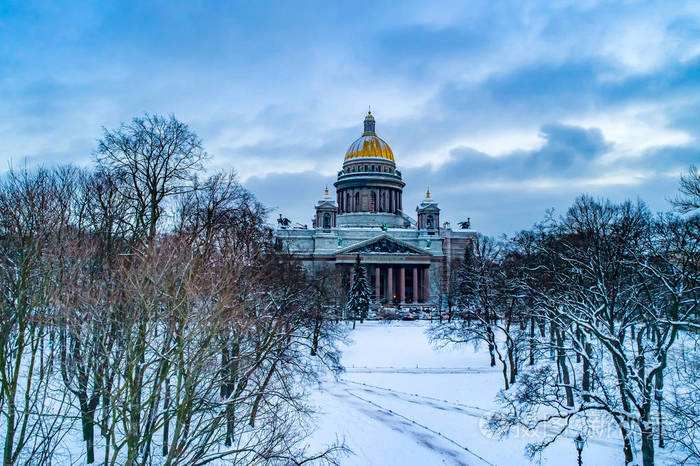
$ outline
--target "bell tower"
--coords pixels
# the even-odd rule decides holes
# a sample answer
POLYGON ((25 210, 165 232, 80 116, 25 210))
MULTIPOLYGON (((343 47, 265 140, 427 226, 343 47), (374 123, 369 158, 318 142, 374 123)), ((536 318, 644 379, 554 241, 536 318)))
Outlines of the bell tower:
POLYGON ((417 217, 417 226, 419 230, 427 231, 428 234, 433 235, 439 232, 440 226, 440 210, 437 202, 433 199, 429 188, 428 187, 424 200, 416 207, 417 217))
POLYGON ((315 207, 316 214, 314 220, 314 228, 323 230, 324 231, 329 231, 334 228, 336 228, 336 217, 338 210, 336 202, 331 199, 329 188, 327 186, 324 190, 323 198, 319 200, 315 207))

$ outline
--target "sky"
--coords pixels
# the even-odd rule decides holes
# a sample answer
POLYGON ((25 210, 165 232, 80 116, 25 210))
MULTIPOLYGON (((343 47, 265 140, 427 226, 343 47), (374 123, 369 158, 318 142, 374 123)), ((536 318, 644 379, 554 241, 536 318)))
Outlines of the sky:
POLYGON ((410 215, 428 186, 442 209, 442 219, 455 223, 470 217, 473 228, 489 235, 510 234, 541 220, 550 207, 561 214, 581 192, 616 200, 643 199, 653 210, 668 210, 678 187, 678 175, 700 159, 700 2, 634 2, 563 1, 519 2, 243 1, 239 2, 173 1, 0 1, 0 159, 5 161, 0 171, 16 165, 90 164, 101 132, 145 113, 173 114, 199 134, 210 157, 207 171, 231 171, 269 207, 299 223, 308 223, 325 186, 331 187, 348 146, 361 135, 363 117, 371 105, 379 135, 391 145, 406 184, 403 203, 410 215))

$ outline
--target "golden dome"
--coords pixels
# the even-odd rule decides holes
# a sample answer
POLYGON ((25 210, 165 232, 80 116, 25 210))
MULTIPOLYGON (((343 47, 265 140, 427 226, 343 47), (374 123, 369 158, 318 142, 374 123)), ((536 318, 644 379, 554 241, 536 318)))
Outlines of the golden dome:
POLYGON ((389 145, 382 139, 376 135, 375 128, 375 120, 370 111, 364 121, 364 131, 363 135, 352 143, 345 154, 345 161, 358 158, 366 158, 370 157, 377 158, 382 158, 393 162, 395 161, 393 152, 389 145))
POLYGON ((345 157, 345 161, 352 159, 370 157, 381 158, 394 161, 394 157, 393 152, 389 145, 383 140, 374 134, 373 136, 363 136, 354 141, 346 152, 345 157))

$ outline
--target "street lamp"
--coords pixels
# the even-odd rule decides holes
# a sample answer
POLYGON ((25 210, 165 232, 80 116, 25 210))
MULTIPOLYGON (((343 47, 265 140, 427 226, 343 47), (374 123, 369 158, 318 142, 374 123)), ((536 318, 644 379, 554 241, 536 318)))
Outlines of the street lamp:
POLYGON ((578 453, 578 466, 582 466, 582 451, 586 443, 584 439, 581 435, 580 432, 574 440, 575 445, 578 453))

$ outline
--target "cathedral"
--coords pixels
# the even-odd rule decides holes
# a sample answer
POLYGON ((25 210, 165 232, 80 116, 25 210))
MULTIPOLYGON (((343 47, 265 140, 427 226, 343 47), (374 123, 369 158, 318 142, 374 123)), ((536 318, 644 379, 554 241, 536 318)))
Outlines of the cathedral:
POLYGON ((391 147, 376 134, 374 117, 370 110, 364 120, 364 133, 349 146, 334 186, 336 193, 333 199, 327 186, 322 198, 316 204, 312 228, 290 227, 288 221, 282 221, 276 232, 277 240, 295 257, 304 262, 306 267, 333 268, 338 272, 339 286, 349 289, 354 264, 359 258, 360 264, 366 267, 368 279, 377 304, 389 307, 407 305, 424 308, 438 306, 447 286, 450 268, 454 259, 462 259, 476 233, 470 229, 469 222, 460 222, 460 229, 453 230, 448 222, 441 223, 441 210, 428 189, 423 200, 415 209, 415 217, 409 216, 403 207, 403 191, 406 185, 399 170, 391 147))

